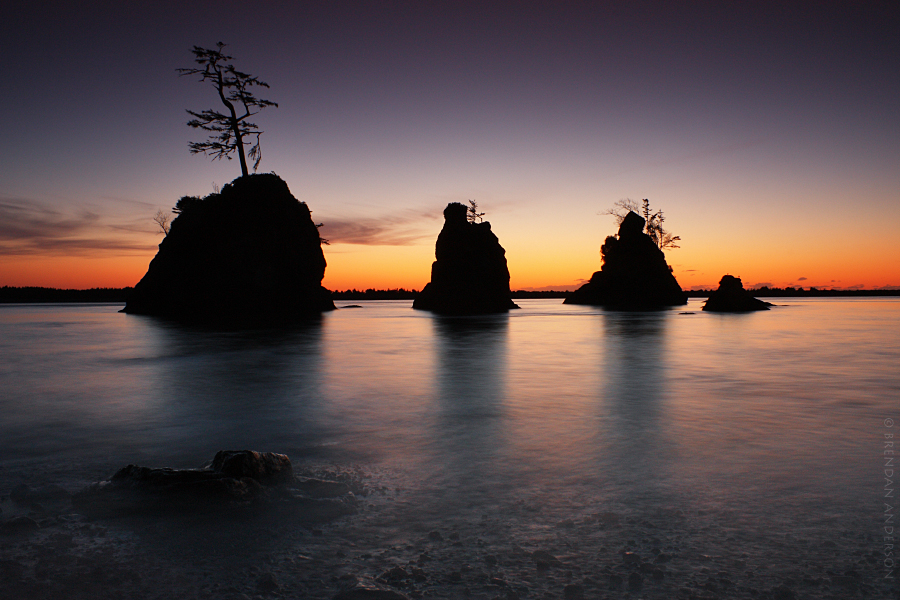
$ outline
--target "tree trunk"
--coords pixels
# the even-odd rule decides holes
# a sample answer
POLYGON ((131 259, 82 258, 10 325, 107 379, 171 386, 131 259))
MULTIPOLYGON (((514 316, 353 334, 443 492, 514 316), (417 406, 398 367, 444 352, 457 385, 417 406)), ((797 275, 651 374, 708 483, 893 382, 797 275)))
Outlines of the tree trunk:
POLYGON ((240 131, 239 124, 234 116, 232 119, 232 127, 235 138, 236 145, 239 157, 240 164, 242 172, 242 176, 248 176, 248 169, 245 156, 243 140, 240 131))

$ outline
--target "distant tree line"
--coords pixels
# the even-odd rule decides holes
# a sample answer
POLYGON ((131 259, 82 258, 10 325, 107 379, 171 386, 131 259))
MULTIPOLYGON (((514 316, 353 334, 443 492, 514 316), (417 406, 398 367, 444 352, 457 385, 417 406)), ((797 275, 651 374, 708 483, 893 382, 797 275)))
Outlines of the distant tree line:
POLYGON ((118 303, 125 302, 133 287, 119 288, 96 288, 79 290, 75 289, 61 289, 41 287, 13 287, 5 286, 0 288, 0 303, 48 303, 59 302, 63 303, 82 302, 103 302, 118 303))
POLYGON ((370 288, 362 291, 355 289, 332 292, 332 298, 336 300, 384 300, 407 299, 414 299, 419 292, 416 290, 409 290, 402 288, 379 290, 370 288))
MULTIPOLYGON (((124 303, 133 287, 118 288, 62 289, 39 287, 20 287, 2 286, 0 290, 0 304, 19 303, 88 303, 92 302, 105 303, 124 303)), ((890 290, 848 290, 818 289, 814 287, 807 289, 790 287, 782 288, 771 288, 764 286, 759 288, 748 290, 754 297, 893 297, 900 296, 900 289, 890 290)), ((379 290, 369 288, 365 290, 352 289, 332 292, 332 298, 336 300, 397 300, 414 299, 419 291, 402 288, 379 290)), ((540 298, 565 298, 571 292, 563 291, 546 291, 518 290, 512 292, 511 297, 517 299, 540 298)), ((696 290, 686 292, 690 298, 704 298, 709 296, 712 290, 696 290)))
MULTIPOLYGON (((857 297, 900 296, 900 289, 887 289, 865 290, 819 289, 813 286, 807 289, 790 287, 781 288, 775 287, 762 286, 760 287, 746 290, 754 297, 857 297)), ((708 297, 715 288, 708 290, 694 290, 686 292, 689 297, 708 297)))

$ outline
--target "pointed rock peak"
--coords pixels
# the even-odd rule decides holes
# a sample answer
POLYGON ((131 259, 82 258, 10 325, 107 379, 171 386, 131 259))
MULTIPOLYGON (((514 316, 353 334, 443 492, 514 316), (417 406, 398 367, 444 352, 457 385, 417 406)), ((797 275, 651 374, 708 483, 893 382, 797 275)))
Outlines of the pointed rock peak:
POLYGON ((637 235, 642 234, 646 223, 645 219, 633 211, 629 211, 620 225, 618 233, 620 239, 637 235))

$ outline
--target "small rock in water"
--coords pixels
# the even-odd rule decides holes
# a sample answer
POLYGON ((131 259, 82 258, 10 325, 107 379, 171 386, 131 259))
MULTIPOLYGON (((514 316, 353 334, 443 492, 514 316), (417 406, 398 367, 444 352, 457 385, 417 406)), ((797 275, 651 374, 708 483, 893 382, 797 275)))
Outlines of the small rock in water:
POLYGON ((569 584, 564 587, 563 593, 565 600, 582 600, 584 597, 584 589, 582 585, 576 584, 569 584))
POLYGON ((782 584, 772 589, 772 596, 773 600, 795 600, 796 596, 792 590, 785 585, 782 584))
POLYGON ((624 564, 629 565, 640 564, 642 558, 637 554, 633 552, 626 552, 628 551, 622 553, 623 560, 624 564))
POLYGON ((25 484, 21 484, 16 486, 10 491, 9 496, 12 501, 18 504, 28 504, 28 498, 31 492, 31 488, 25 484))
POLYGON ((558 558, 546 551, 538 550, 533 552, 531 556, 532 560, 540 566, 542 563, 548 566, 560 566, 561 564, 558 558))
POLYGON ((0 524, 0 532, 9 535, 27 534, 39 529, 38 523, 29 517, 25 516, 18 516, 0 524))
POLYGON ((429 539, 433 541, 443 541, 443 537, 439 531, 431 531, 429 534, 429 539))
POLYGON ((219 451, 214 458, 211 465, 213 470, 236 479, 249 478, 256 480, 265 485, 278 485, 291 483, 293 479, 293 472, 290 459, 286 455, 269 452, 243 451, 219 451))
POLYGON ((618 590, 622 588, 623 582, 623 578, 616 574, 610 574, 609 578, 610 588, 614 590, 618 590))
POLYGON ((631 591, 637 591, 641 589, 643 585, 643 579, 637 572, 632 572, 628 579, 628 586, 631 591))
POLYGON ((272 593, 280 587, 275 576, 270 571, 260 576, 257 582, 257 589, 264 593, 272 593))
POLYGON ((389 570, 384 572, 376 578, 376 581, 383 583, 392 583, 401 581, 409 577, 409 574, 406 570, 399 566, 395 566, 389 570))
POLYGON ((597 518, 598 522, 604 527, 608 527, 615 526, 619 524, 620 518, 618 514, 611 512, 598 513, 597 518))

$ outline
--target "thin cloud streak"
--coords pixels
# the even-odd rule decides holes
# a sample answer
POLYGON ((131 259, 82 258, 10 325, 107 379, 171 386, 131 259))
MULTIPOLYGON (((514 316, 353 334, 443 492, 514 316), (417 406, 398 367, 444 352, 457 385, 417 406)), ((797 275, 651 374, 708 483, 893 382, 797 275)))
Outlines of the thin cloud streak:
POLYGON ((133 218, 116 223, 107 223, 102 216, 89 210, 81 209, 73 215, 49 208, 36 201, 16 198, 0 199, 0 256, 50 255, 75 255, 82 256, 108 252, 115 252, 119 254, 143 254, 154 251, 155 246, 134 236, 122 237, 122 232, 134 233, 147 235, 152 233, 148 218, 146 226, 141 227, 142 219, 133 218))
POLYGON ((406 216, 371 218, 337 219, 326 219, 320 229, 321 235, 333 244, 348 244, 382 246, 405 246, 414 245, 423 239, 436 238, 438 231, 424 231, 420 223, 426 220, 434 221, 434 215, 413 214, 406 216))

